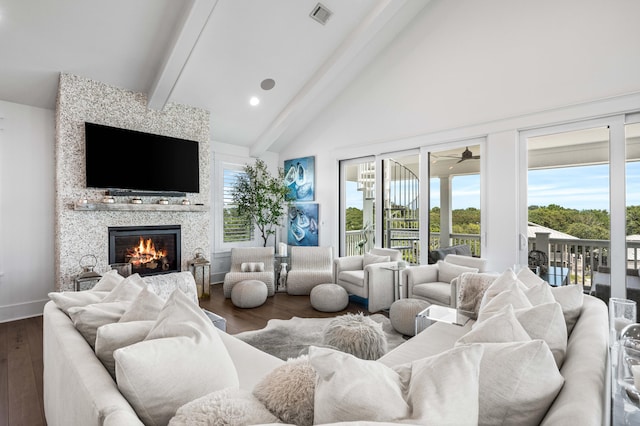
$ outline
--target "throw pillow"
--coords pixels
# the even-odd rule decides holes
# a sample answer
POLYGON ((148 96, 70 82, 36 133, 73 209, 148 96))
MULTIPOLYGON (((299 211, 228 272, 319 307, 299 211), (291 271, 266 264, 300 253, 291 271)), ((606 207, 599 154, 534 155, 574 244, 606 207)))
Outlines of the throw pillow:
POLYGON ((118 349, 114 351, 117 384, 119 389, 145 424, 167 424, 178 408, 190 401, 226 387, 237 387, 239 383, 237 373, 233 362, 216 329, 199 306, 180 290, 174 290, 160 313, 156 322, 144 341, 118 349), (158 369, 158 365, 168 367, 158 369))
POLYGON ((178 409, 175 416, 169 421, 169 426, 217 425, 240 426, 258 424, 266 424, 277 423, 277 418, 272 414, 247 390, 230 388, 226 388, 206 395, 187 403, 178 409))
POLYGON ((245 263, 241 263, 241 272, 263 272, 264 270, 264 263, 262 262, 243 262, 245 263))
POLYGON ((444 261, 437 261, 438 271, 438 281, 446 283, 450 283, 455 278, 466 272, 475 273, 479 271, 477 268, 473 268, 454 264, 444 261))
POLYGON ((564 380, 557 367, 548 345, 542 340, 533 340, 526 342, 496 343, 482 343, 484 351, 480 365, 479 394, 479 425, 537 425, 541 422, 563 385, 564 380))
POLYGON ((132 302, 130 307, 125 312, 120 319, 119 322, 137 321, 152 320, 156 320, 163 307, 165 302, 158 296, 149 289, 145 287, 132 302))
POLYGON ((363 269, 367 266, 373 264, 379 263, 390 262, 390 256, 379 255, 375 255, 368 252, 366 252, 365 254, 364 252, 363 263, 363 269))
POLYGON ((95 344, 97 329, 103 325, 118 322, 121 317, 128 308, 131 302, 103 302, 81 307, 69 308, 69 315, 77 331, 82 335, 92 348, 95 348, 95 344))
POLYGON ((315 392, 314 424, 355 421, 399 422, 404 421, 426 425, 454 424, 459 425, 476 425, 478 421, 478 377, 483 348, 479 345, 466 345, 451 349, 433 357, 427 357, 394 368, 390 368, 376 361, 360 359, 348 354, 326 348, 310 347, 309 358, 318 375, 315 392))
POLYGON ((316 374, 306 354, 298 358, 290 359, 283 365, 274 369, 254 387, 253 394, 260 402, 283 422, 303 426, 309 426, 313 424, 314 414, 314 397, 316 378, 316 374))
POLYGON ((525 267, 518 272, 517 277, 526 287, 530 288, 534 286, 539 284, 546 283, 543 279, 536 274, 529 268, 525 267))
POLYGON ((52 292, 48 293, 49 298, 55 303, 57 307, 68 315, 69 315, 68 309, 75 307, 81 307, 100 302, 105 298, 108 292, 90 290, 92 291, 81 291, 77 292, 73 291, 59 292, 52 292))
POLYGON ((533 306, 537 305, 549 303, 556 302, 551 291, 551 286, 547 283, 543 281, 543 282, 532 286, 525 289, 524 292, 527 297, 533 306))
POLYGON ((561 368, 567 351, 567 332, 565 320, 560 304, 555 302, 537 305, 529 308, 515 310, 515 316, 529 336, 533 339, 542 339, 547 343, 552 353, 558 367, 561 368))
MULTIPOLYGON (((529 300, 520 288, 517 283, 511 283, 509 288, 496 295, 487 304, 482 304, 478 314, 478 319, 473 327, 477 326, 479 322, 482 322, 499 311, 507 305, 512 305, 514 309, 528 308, 532 306, 529 300)), ((487 293, 491 288, 490 286, 485 293, 485 298, 487 293)))
POLYGON ((581 312, 584 298, 583 287, 581 284, 575 285, 570 285, 551 288, 552 294, 557 302, 561 305, 567 328, 567 335, 569 336, 579 317, 581 312))
POLYGON ((527 288, 519 281, 513 270, 509 268, 497 277, 485 292, 481 303, 480 310, 495 297, 504 291, 513 289, 514 285, 521 289, 523 292, 527 288))
POLYGON ((155 321, 142 321, 118 322, 115 323, 102 325, 97 329, 95 343, 95 352, 97 357, 115 380, 115 361, 113 356, 113 352, 118 349, 144 340, 151 329, 155 324, 155 321))
POLYGON ((457 296, 458 294, 457 308, 466 312, 469 313, 472 319, 476 319, 479 311, 481 302, 485 291, 493 282, 496 278, 496 276, 492 274, 480 273, 471 273, 467 272, 462 274, 461 274, 457 281, 457 296))
POLYGON ((530 341, 531 337, 523 327, 516 317, 512 305, 508 305, 488 319, 480 323, 470 331, 457 340, 456 345, 471 343, 480 343, 489 342, 494 343, 524 341, 530 341))
POLYGON ((162 274, 147 276, 143 278, 144 283, 156 294, 163 300, 166 301, 173 292, 174 290, 178 289, 186 295, 196 304, 198 304, 198 295, 195 280, 193 274, 187 270, 182 272, 178 272, 166 274, 162 274))
POLYGON ((122 280, 102 301, 103 302, 129 301, 133 301, 145 286, 145 285, 140 276, 136 273, 122 280))
POLYGON ((117 270, 110 270, 102 275, 102 278, 98 282, 90 291, 111 291, 125 278, 118 274, 117 270))

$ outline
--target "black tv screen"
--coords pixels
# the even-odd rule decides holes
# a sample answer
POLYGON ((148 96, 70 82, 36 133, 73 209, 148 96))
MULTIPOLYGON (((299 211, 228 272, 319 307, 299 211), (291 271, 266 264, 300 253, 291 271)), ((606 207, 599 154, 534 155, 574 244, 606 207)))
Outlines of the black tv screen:
POLYGON ((118 128, 86 122, 85 127, 86 167, 86 187, 97 188, 157 192, 182 192, 199 193, 199 142, 118 128))

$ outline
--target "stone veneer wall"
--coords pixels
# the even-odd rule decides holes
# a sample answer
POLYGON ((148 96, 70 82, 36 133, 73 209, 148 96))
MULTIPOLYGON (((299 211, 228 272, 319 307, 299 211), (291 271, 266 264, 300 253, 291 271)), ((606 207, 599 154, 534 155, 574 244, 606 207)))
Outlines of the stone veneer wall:
MULTIPOLYGON (((74 204, 81 199, 87 199, 89 203, 99 203, 104 194, 103 190, 86 188, 84 122, 88 121, 100 124, 198 141, 200 145, 200 192, 186 194, 192 204, 201 203, 210 207, 210 177, 209 112, 199 108, 176 104, 168 104, 162 111, 147 109, 147 96, 69 74, 61 74, 58 93, 56 117, 56 190, 55 259, 56 271, 55 286, 57 290, 73 290, 75 276, 82 271, 78 263, 83 255, 92 254, 98 258, 97 273, 108 270, 108 226, 181 225, 182 253, 182 270, 188 270, 188 262, 198 247, 205 253, 210 253, 209 240, 210 218, 208 211, 191 212, 157 211, 74 211, 74 204)), ((113 157, 103 159, 112 165, 115 173, 143 173, 143 170, 135 171, 118 169, 118 157, 127 153, 114 152, 113 157)), ((158 197, 142 197, 144 204, 157 202, 158 197)), ((129 203, 129 197, 116 197, 116 203, 129 203)), ((179 204, 181 199, 169 198, 170 204, 179 204)))

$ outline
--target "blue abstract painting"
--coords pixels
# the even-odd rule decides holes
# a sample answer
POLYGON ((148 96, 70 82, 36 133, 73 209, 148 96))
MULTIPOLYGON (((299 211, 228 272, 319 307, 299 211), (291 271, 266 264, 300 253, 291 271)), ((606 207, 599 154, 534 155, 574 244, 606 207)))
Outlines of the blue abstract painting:
POLYGON ((287 199, 291 201, 313 201, 315 197, 314 177, 315 173, 314 166, 315 160, 314 156, 300 158, 284 161, 285 183, 290 190, 287 199))
POLYGON ((318 219, 319 203, 295 203, 290 206, 288 214, 288 244, 295 246, 318 246, 318 219))

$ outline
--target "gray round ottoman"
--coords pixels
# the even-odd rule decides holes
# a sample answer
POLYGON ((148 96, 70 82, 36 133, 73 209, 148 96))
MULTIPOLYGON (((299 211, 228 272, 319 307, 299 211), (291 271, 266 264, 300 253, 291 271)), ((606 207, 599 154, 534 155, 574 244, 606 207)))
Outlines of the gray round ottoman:
POLYGON ((353 314, 349 313, 335 318, 326 326, 323 332, 323 344, 353 355, 359 358, 367 360, 376 360, 382 356, 387 352, 388 346, 387 339, 381 324, 374 321, 369 317, 361 313, 357 314, 353 314))
POLYGON ((266 300, 268 292, 266 284, 264 282, 257 280, 243 280, 234 285, 231 292, 231 299, 234 306, 241 308, 253 308, 262 305, 266 300))
POLYGON ((390 322, 395 330, 404 335, 411 336, 415 336, 415 319, 417 314, 431 305, 429 302, 419 299, 407 298, 397 300, 390 306, 389 315, 390 322))
POLYGON ((322 312, 335 312, 340 311, 346 308, 349 302, 347 291, 340 285, 332 283, 327 283, 323 284, 319 284, 312 288, 310 295, 310 301, 313 308, 322 312))

